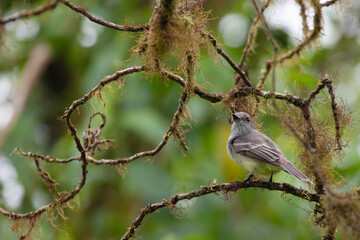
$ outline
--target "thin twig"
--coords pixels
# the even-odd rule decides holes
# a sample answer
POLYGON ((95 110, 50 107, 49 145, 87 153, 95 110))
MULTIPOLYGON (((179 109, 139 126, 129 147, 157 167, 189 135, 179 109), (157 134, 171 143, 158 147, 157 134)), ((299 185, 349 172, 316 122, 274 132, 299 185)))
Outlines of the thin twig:
MULTIPOLYGON (((74 198, 80 191, 84 186, 86 181, 86 176, 87 172, 86 168, 87 164, 86 161, 82 160, 81 168, 82 170, 82 177, 80 181, 73 191, 67 193, 63 192, 65 194, 58 198, 54 198, 51 203, 48 204, 33 211, 26 213, 17 213, 12 211, 4 210, 6 209, 0 207, 0 213, 12 219, 31 219, 36 217, 49 210, 54 208, 54 207, 65 203, 74 198)), ((42 169, 38 167, 38 171, 42 172, 42 169)), ((44 173, 39 175, 43 176, 42 177, 44 180, 44 173)), ((38 164, 37 160, 34 162, 38 164)))
POLYGON ((126 233, 122 236, 121 240, 125 240, 129 239, 134 236, 136 231, 143 221, 146 216, 162 208, 167 207, 176 207, 175 204, 182 200, 186 200, 195 198, 203 196, 209 194, 219 192, 236 192, 241 189, 256 188, 266 189, 270 190, 281 191, 311 202, 319 202, 321 197, 317 194, 311 193, 306 190, 297 188, 291 185, 284 183, 277 183, 257 181, 238 181, 236 182, 219 184, 215 184, 205 187, 201 187, 201 189, 186 193, 181 194, 177 194, 172 197, 155 203, 149 204, 144 208, 141 209, 139 214, 128 229, 126 233))
POLYGON ((210 41, 214 47, 218 54, 220 54, 229 64, 240 76, 245 84, 250 87, 252 87, 252 85, 251 83, 244 72, 240 69, 228 55, 221 49, 217 43, 216 39, 210 34, 208 34, 208 37, 210 41))
POLYGON ((104 26, 107 27, 121 31, 136 32, 141 32, 147 29, 148 29, 148 25, 133 26, 129 25, 124 26, 116 24, 112 22, 96 17, 87 11, 83 8, 75 5, 66 0, 57 0, 60 2, 71 9, 81 14, 86 17, 91 21, 104 26))
POLYGON ((302 42, 293 49, 285 53, 281 56, 279 58, 279 63, 281 63, 285 60, 290 58, 296 54, 300 54, 298 53, 306 46, 319 37, 322 29, 321 20, 322 19, 321 8, 317 2, 313 0, 310 2, 314 3, 312 5, 314 10, 313 25, 314 25, 313 30, 309 36, 305 38, 302 42))
POLYGON ((135 66, 119 71, 118 71, 111 75, 101 80, 99 84, 97 85, 90 91, 81 98, 73 102, 70 107, 66 110, 64 115, 60 119, 65 119, 66 117, 71 115, 74 110, 81 105, 85 104, 93 95, 103 87, 108 84, 119 79, 120 77, 133 73, 143 71, 145 70, 145 66, 135 66))
POLYGON ((325 76, 325 77, 321 79, 319 83, 318 83, 316 87, 309 95, 305 100, 305 105, 310 105, 311 102, 320 91, 329 85, 331 85, 332 81, 327 77, 329 76, 325 76))
POLYGON ((39 15, 47 11, 51 10, 55 8, 58 2, 58 0, 54 0, 50 2, 48 2, 44 4, 38 8, 34 10, 22 11, 21 11, 17 13, 12 16, 1 19, 0 20, 0 24, 6 24, 10 22, 15 21, 19 19, 26 18, 37 15, 39 15))
MULTIPOLYGON (((193 89, 194 93, 198 95, 200 97, 204 99, 213 103, 220 102, 224 97, 224 95, 218 94, 220 95, 215 94, 211 94, 206 92, 199 88, 200 87, 195 86, 193 89)), ((185 87, 186 81, 181 77, 171 72, 164 69, 163 68, 162 73, 163 75, 174 81, 178 83, 183 87, 185 87)))
MULTIPOLYGON (((295 48, 284 53, 279 57, 277 62, 281 64, 282 63, 286 60, 292 58, 295 54, 299 54, 305 47, 310 45, 311 41, 312 42, 319 37, 322 29, 321 21, 322 17, 321 11, 321 7, 317 1, 313 0, 311 1, 312 3, 313 9, 315 13, 313 19, 313 26, 314 24, 313 31, 307 36, 305 36, 304 40, 299 43, 295 48)), ((271 71, 274 60, 275 59, 270 59, 266 61, 265 67, 266 68, 261 71, 260 82, 260 89, 263 86, 266 78, 270 72, 270 69, 271 71)))
POLYGON ((333 115, 334 120, 335 124, 336 136, 335 136, 337 144, 338 145, 337 150, 342 150, 343 145, 341 139, 341 135, 342 135, 340 131, 339 112, 335 98, 335 94, 334 93, 332 84, 328 84, 327 86, 329 94, 330 94, 331 98, 331 104, 333 115))
POLYGON ((37 168, 38 174, 40 175, 49 191, 52 193, 54 198, 58 196, 56 196, 57 193, 57 189, 56 189, 59 184, 55 181, 47 171, 40 166, 40 163, 38 159, 36 158, 34 158, 34 161, 37 168))
MULTIPOLYGON (((239 67, 241 69, 243 69, 244 64, 250 50, 254 44, 258 29, 259 25, 259 21, 260 19, 258 14, 253 20, 252 24, 249 30, 249 33, 247 39, 240 62, 239 67)), ((265 10, 269 5, 271 0, 267 0, 263 5, 261 8, 261 12, 264 12, 265 10)))
POLYGON ((48 210, 53 208, 58 202, 52 201, 52 202, 44 206, 37 209, 37 210, 26 213, 18 213, 11 211, 5 210, 4 208, 0 207, 0 213, 3 215, 8 217, 12 219, 20 219, 33 218, 38 216, 44 212, 48 210))
POLYGON ((19 153, 21 155, 25 157, 35 158, 43 160, 48 163, 68 163, 72 161, 78 160, 82 160, 80 156, 63 159, 62 159, 47 155, 47 156, 30 152, 25 152, 19 148, 17 146, 17 149, 16 147, 11 155, 15 153, 19 153))
POLYGON ((279 48, 276 43, 275 39, 273 37, 270 29, 263 15, 263 11, 261 11, 257 5, 256 1, 255 0, 251 0, 258 15, 258 16, 260 19, 265 28, 266 35, 268 39, 272 44, 274 49, 275 54, 277 53, 279 48))
POLYGON ((193 73, 194 63, 192 58, 188 56, 189 68, 187 72, 187 80, 185 84, 183 92, 179 100, 179 104, 177 110, 174 114, 172 122, 163 137, 160 143, 153 150, 141 152, 135 154, 131 156, 126 158, 114 159, 106 159, 96 160, 89 156, 88 157, 94 164, 101 165, 103 164, 108 165, 127 164, 137 159, 142 157, 153 156, 155 155, 167 144, 168 140, 177 128, 180 122, 180 118, 183 116, 185 108, 191 96, 193 89, 193 73))

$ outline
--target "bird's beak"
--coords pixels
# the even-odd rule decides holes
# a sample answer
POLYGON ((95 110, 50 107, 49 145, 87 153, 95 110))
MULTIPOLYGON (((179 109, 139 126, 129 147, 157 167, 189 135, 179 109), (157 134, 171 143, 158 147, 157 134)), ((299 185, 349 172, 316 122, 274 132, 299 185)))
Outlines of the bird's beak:
POLYGON ((238 120, 240 118, 234 113, 232 113, 232 116, 233 120, 238 120))

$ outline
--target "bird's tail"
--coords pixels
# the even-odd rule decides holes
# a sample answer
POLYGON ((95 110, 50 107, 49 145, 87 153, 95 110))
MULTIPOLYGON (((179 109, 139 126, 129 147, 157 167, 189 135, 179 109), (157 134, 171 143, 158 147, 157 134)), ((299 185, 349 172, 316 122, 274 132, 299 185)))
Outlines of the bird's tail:
POLYGON ((300 171, 290 162, 287 160, 288 161, 284 161, 281 165, 282 169, 294 177, 302 181, 307 182, 313 184, 313 182, 306 176, 300 171))

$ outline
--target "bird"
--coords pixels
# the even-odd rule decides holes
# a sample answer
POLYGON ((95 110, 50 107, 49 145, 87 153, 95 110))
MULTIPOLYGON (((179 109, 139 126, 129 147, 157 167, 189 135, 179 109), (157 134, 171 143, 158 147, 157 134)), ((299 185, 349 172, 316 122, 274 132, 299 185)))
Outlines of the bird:
POLYGON ((227 144, 227 150, 230 157, 233 161, 249 172, 249 174, 244 181, 249 182, 254 175, 270 175, 269 182, 272 182, 273 175, 281 170, 283 170, 297 179, 308 183, 313 184, 311 180, 294 166, 287 158, 275 142, 268 137, 257 130, 252 120, 248 114, 244 112, 232 113, 231 122, 231 132, 227 144))

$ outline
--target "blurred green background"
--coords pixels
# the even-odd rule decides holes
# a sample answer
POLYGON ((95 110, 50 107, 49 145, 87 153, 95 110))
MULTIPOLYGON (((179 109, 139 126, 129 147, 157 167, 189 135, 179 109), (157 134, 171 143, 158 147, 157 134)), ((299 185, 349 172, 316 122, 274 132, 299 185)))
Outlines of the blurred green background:
MULTIPOLYGON (((89 91, 104 77, 127 67, 142 64, 129 50, 134 47, 142 33, 124 33, 96 25, 59 3, 55 10, 35 17, 10 23, 5 26, 0 54, 0 128, 5 126, 12 110, 10 102, 19 77, 32 50, 40 43, 46 43, 51 49, 51 57, 44 73, 33 88, 24 110, 8 135, 0 153, 0 203, 2 207, 19 212, 31 211, 51 201, 51 196, 36 171, 32 160, 9 155, 16 146, 28 151, 64 158, 78 155, 72 139, 67 133, 65 123, 57 119, 71 103, 89 91)), ((40 225, 39 239, 120 239, 137 215, 140 209, 150 203, 170 197, 175 194, 195 190, 212 183, 215 178, 218 183, 244 179, 247 173, 229 159, 226 150, 226 144, 230 129, 228 121, 228 111, 221 103, 213 104, 194 96, 188 104, 194 118, 186 136, 190 150, 183 155, 178 145, 171 140, 155 158, 137 160, 128 165, 125 178, 112 167, 89 165, 87 183, 78 196, 73 210, 66 209, 67 221, 59 220, 57 230, 44 217, 40 225)), ((311 204, 277 192, 257 189, 251 189, 230 195, 230 199, 213 194, 178 204, 182 211, 172 215, 172 209, 164 209, 147 217, 136 234, 144 239, 181 240, 247 239, 320 239, 322 231, 311 222, 311 204)), ((116 85, 104 89, 105 108, 96 97, 72 115, 80 135, 85 130, 90 115, 97 111, 103 112, 108 119, 101 137, 116 140, 116 147, 95 155, 99 157, 114 158, 129 156, 137 152, 152 149, 159 143, 168 126, 177 107, 182 88, 170 80, 166 86, 156 75, 151 81, 143 72, 127 76, 122 90, 116 85)), ((286 63, 278 69, 277 91, 302 95, 316 86, 319 76, 329 71, 336 85, 336 94, 355 112, 360 105, 360 34, 358 24, 360 4, 355 0, 346 5, 323 9, 325 27, 321 40, 311 48, 305 49, 302 56, 286 63)), ((250 1, 225 1, 207 0, 204 7, 211 12, 207 29, 217 38, 222 47, 237 63, 240 59, 248 30, 255 13, 250 1)), ((154 2, 142 0, 102 0, 71 1, 84 7, 96 16, 121 24, 127 23, 138 25, 146 23, 152 14, 154 2)), ((233 86, 234 71, 210 48, 204 48, 198 62, 196 81, 209 93, 220 93, 230 90, 233 86)), ((265 15, 270 22, 275 37, 283 50, 291 49, 301 37, 301 23, 298 18, 298 9, 294 1, 277 1, 265 15)), ((359 129, 355 128, 344 158, 335 169, 346 179, 345 188, 359 187, 360 153, 359 129)), ((262 113, 260 117, 263 131, 277 143, 292 162, 296 162, 297 148, 294 139, 284 134, 281 128, 281 121, 275 117, 262 113)), ((80 163, 74 162, 68 164, 42 164, 61 185, 59 190, 69 190, 75 187, 80 179, 80 163)), ((250 79, 255 84, 265 61, 272 55, 272 47, 266 40, 264 32, 259 30, 256 48, 247 61, 250 79)), ((46 1, 20 1, 1 0, 0 5, 0 16, 9 16, 20 10, 33 9, 46 1)), ((0 216, 0 239, 16 239, 16 234, 11 231, 7 217, 0 216)), ((298 187, 308 187, 282 172, 273 179, 278 182, 287 182, 298 187)), ((331 116, 331 111, 325 111, 320 114, 331 116)), ((358 122, 359 116, 356 111, 353 118, 358 122)), ((264 90, 271 90, 267 84, 264 90)))

